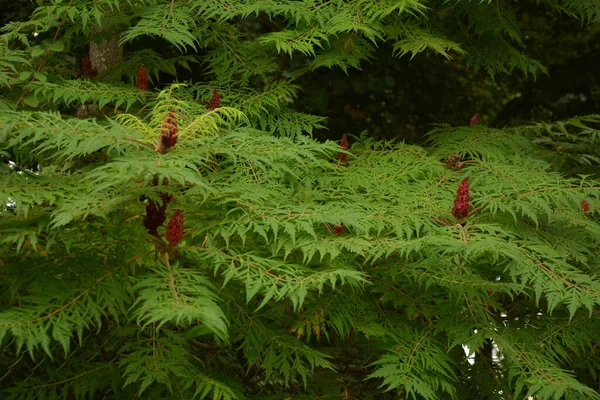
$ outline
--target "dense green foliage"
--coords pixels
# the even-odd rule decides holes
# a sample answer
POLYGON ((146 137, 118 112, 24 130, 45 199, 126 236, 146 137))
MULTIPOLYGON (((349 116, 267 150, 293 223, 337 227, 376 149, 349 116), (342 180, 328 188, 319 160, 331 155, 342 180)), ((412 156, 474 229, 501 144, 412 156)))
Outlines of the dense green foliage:
MULTIPOLYGON (((351 131, 346 141, 317 141, 311 136, 327 123, 324 117, 306 113, 311 79, 328 69, 354 74, 366 62, 375 64, 378 45, 403 60, 422 55, 495 75, 518 71, 532 77, 545 74, 545 66, 525 54, 518 9, 511 2, 375 1, 38 0, 29 17, 20 16, 4 26, 0 40, 0 332, 0 394, 8 399, 59 398, 368 399, 405 398, 428 399, 600 399, 600 362, 595 349, 600 337, 600 176, 600 115, 575 116, 563 121, 494 128, 481 124, 435 125, 421 146, 374 138, 366 132, 351 131), (468 217, 455 210, 466 206, 468 217)), ((551 19, 577 18, 596 29, 600 8, 596 0, 545 0, 551 19)), ((346 132, 328 132, 338 140, 346 132)))

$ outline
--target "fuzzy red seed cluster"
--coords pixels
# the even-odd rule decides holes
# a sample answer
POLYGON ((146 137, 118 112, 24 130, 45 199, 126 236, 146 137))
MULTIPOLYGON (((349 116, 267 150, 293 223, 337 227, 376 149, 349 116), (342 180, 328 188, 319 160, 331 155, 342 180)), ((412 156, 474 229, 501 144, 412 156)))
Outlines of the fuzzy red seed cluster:
POLYGON ((344 223, 340 223, 340 225, 337 225, 333 227, 333 234, 338 235, 343 235, 345 230, 344 223))
POLYGON ((178 128, 176 116, 174 110, 171 110, 167 115, 164 122, 162 126, 161 141, 165 149, 172 147, 177 143, 178 137, 178 128))
POLYGON ((148 89, 148 76, 146 70, 146 68, 144 64, 142 64, 139 69, 137 76, 137 88, 141 90, 147 91, 148 89))
MULTIPOLYGON (((343 134, 340 144, 341 149, 344 150, 348 150, 349 148, 349 143, 346 134, 343 134)), ((345 153, 340 152, 338 156, 338 159, 340 163, 344 163, 348 164, 348 155, 345 153)))
POLYGON ((90 57, 88 56, 87 56, 82 59, 82 73, 85 78, 93 78, 97 75, 97 71, 93 68, 90 57))
POLYGON ((167 241, 172 245, 170 246, 176 246, 180 242, 183 237, 184 233, 184 217, 181 210, 177 209, 174 213, 169 222, 167 226, 166 237, 167 241))
POLYGON ((212 95, 210 103, 208 107, 209 110, 214 110, 220 107, 220 102, 221 102, 219 93, 217 89, 214 89, 212 95))
POLYGON ((590 209, 590 203, 586 200, 582 200, 580 204, 580 208, 582 212, 587 213, 589 213, 590 209))
POLYGON ((471 118, 470 123, 470 127, 480 124, 479 115, 479 113, 477 113, 471 118))
POLYGON ((469 216, 469 200, 470 202, 469 193, 469 176, 463 179, 458 188, 456 197, 452 211, 453 216, 457 219, 463 219, 469 216))
POLYGON ((165 223, 166 217, 166 212, 167 206, 169 202, 173 201, 174 198, 166 193, 161 193, 161 203, 159 207, 153 202, 149 202, 146 206, 146 214, 143 223, 149 233, 154 235, 158 235, 157 229, 165 223))

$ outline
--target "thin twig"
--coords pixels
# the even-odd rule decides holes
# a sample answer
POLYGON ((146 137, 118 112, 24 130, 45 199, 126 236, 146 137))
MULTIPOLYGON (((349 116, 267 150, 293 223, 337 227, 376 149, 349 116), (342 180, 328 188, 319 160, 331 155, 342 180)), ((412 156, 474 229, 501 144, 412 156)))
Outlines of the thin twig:
POLYGON ((255 180, 257 183, 260 182, 258 178, 255 170, 251 161, 252 160, 247 160, 248 165, 249 165, 252 172, 255 180))
POLYGON ((170 277, 170 285, 175 297, 177 305, 179 302, 179 294, 176 288, 174 275, 173 272, 172 268, 169 261, 168 253, 165 253, 164 256, 165 261, 168 268, 168 270, 170 277))

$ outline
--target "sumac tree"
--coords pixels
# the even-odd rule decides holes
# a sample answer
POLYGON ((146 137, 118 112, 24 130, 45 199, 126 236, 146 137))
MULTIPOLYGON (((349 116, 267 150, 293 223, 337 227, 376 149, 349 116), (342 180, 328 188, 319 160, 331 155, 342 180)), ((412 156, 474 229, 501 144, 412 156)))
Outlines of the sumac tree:
MULTIPOLYGON (((559 170, 566 157, 571 165, 598 163, 598 115, 496 130, 473 118, 462 126, 436 125, 423 146, 376 140, 361 132, 330 132, 338 141, 316 141, 310 135, 325 124, 322 117, 297 111, 294 101, 302 88, 298 80, 325 68, 356 69, 372 59, 376 46, 387 43, 398 57, 428 52, 497 74, 519 70, 526 74, 545 73, 543 66, 523 53, 516 8, 513 2, 374 1, 43 0, 28 19, 4 25, 0 41, 0 388, 3 398, 294 399, 340 398, 497 399, 598 399, 600 316, 600 183, 597 176, 567 175, 559 170)), ((594 24, 600 17, 597 0, 546 0, 551 8, 594 24)))

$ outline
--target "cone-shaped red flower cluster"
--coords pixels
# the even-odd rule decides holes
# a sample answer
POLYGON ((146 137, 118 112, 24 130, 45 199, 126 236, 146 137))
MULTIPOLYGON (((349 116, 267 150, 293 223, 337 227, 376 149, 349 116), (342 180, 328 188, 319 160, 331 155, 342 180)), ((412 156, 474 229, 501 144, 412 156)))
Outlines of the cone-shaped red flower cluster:
POLYGON ((333 227, 333 233, 336 235, 343 235, 345 230, 344 225, 342 222, 340 225, 337 225, 333 227))
POLYGON ((208 107, 209 110, 214 110, 220 107, 220 97, 219 93, 217 89, 214 89, 212 95, 210 103, 208 107))
POLYGON ((137 77, 137 88, 146 91, 148 90, 148 77, 145 66, 146 65, 142 64, 139 69, 137 77))
POLYGON ((166 237, 167 241, 172 245, 170 246, 176 246, 180 242, 183 237, 183 232, 184 228, 183 226, 184 222, 184 218, 181 210, 177 209, 174 213, 169 222, 167 226, 166 237))
POLYGON ((479 115, 479 113, 477 113, 471 118, 470 122, 470 126, 474 126, 480 124, 479 115))
POLYGON ((168 203, 172 201, 173 197, 168 195, 167 193, 161 193, 161 205, 157 207, 157 205, 153 202, 149 202, 146 206, 146 215, 143 222, 144 225, 150 234, 157 235, 157 229, 165 222, 166 218, 166 210, 168 203))
POLYGON ((167 149, 176 145, 178 137, 177 133, 178 131, 177 121, 174 110, 171 110, 166 117, 162 127, 161 138, 162 143, 164 147, 164 150, 169 150, 167 149))
POLYGON ((452 211, 453 216, 457 219, 463 219, 469 216, 469 177, 465 177, 458 187, 457 194, 452 211))
POLYGON ((582 200, 580 204, 580 209, 585 213, 589 213, 590 209, 590 203, 586 200, 582 200))
MULTIPOLYGON (((349 145, 348 141, 347 136, 346 134, 343 134, 340 144, 341 149, 345 150, 349 150, 349 145)), ((339 162, 342 163, 348 164, 348 155, 345 153, 340 152, 338 156, 339 162)))
POLYGON ((88 56, 87 56, 82 59, 82 73, 85 78, 93 78, 97 75, 97 71, 93 68, 90 57, 88 56))

